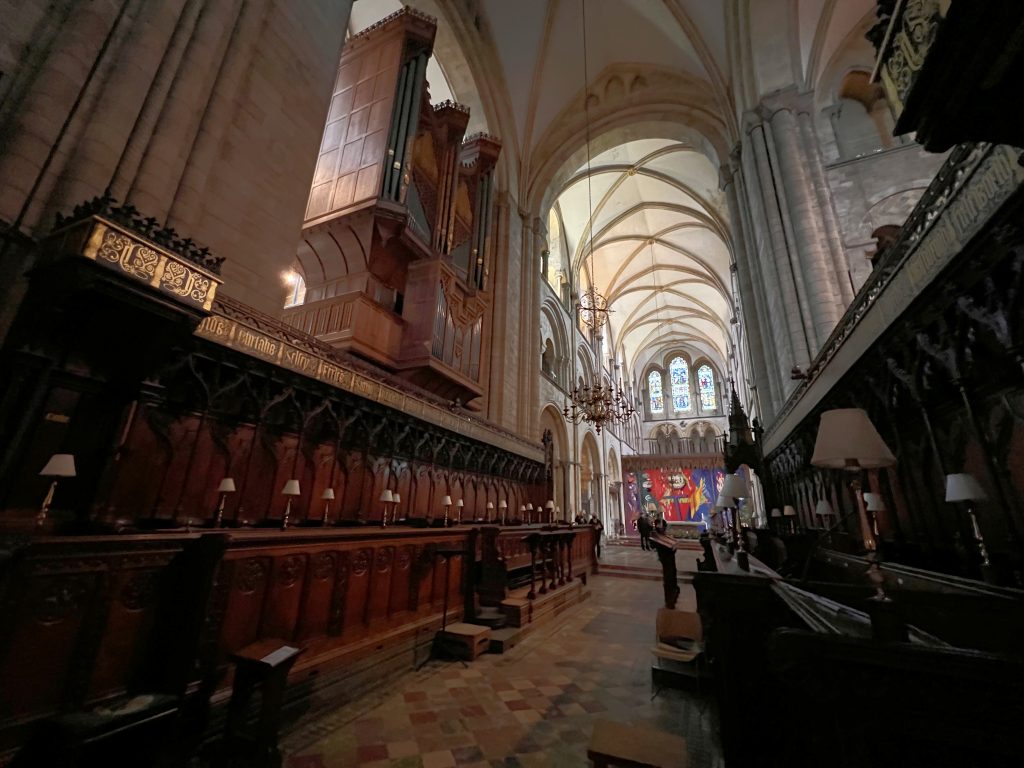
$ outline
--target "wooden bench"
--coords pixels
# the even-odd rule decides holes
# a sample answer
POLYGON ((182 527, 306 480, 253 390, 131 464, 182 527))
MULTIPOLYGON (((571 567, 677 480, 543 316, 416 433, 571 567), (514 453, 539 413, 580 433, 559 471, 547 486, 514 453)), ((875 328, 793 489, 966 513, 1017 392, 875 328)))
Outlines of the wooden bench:
POLYGON ((472 661, 490 648, 491 631, 489 627, 462 623, 455 623, 447 626, 445 630, 438 633, 437 639, 439 644, 446 650, 466 660, 472 661))
POLYGON ((683 738, 641 725, 626 724, 605 720, 597 720, 594 724, 592 737, 586 754, 596 768, 604 768, 608 766, 619 766, 623 768, 686 768, 688 763, 686 743, 683 738))

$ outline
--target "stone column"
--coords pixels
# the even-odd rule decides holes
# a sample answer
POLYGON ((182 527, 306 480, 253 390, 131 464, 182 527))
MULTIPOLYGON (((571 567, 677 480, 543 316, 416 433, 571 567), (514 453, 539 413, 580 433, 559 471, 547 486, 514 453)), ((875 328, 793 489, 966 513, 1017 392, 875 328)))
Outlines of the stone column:
MULTIPOLYGON (((750 208, 743 202, 748 200, 745 180, 741 159, 741 148, 737 145, 732 154, 733 162, 723 173, 724 187, 732 221, 734 256, 737 267, 737 290, 742 300, 741 331, 746 330, 745 343, 752 362, 752 374, 765 408, 773 414, 784 397, 779 365, 767 365, 769 360, 776 361, 780 359, 775 347, 765 290, 767 286, 759 261, 756 241, 753 234, 750 208)), ((719 381, 719 412, 723 410, 726 394, 723 382, 719 381)))
MULTIPOLYGON (((811 355, 798 304, 792 266, 780 216, 766 144, 763 126, 758 122, 749 127, 742 151, 743 178, 751 224, 751 261, 755 266, 754 278, 761 286, 761 292, 765 299, 765 329, 770 329, 771 341, 770 357, 767 349, 765 358, 772 359, 770 370, 776 371, 775 401, 780 404, 793 387, 782 378, 784 372, 794 365, 806 365, 811 355)), ((748 115, 748 123, 757 119, 748 115)))
POLYGON ((764 205, 773 207, 781 227, 783 251, 776 252, 776 258, 781 260, 780 270, 783 274, 783 280, 791 280, 797 303, 796 311, 803 337, 807 361, 812 359, 817 349, 815 324, 811 306, 812 299, 809 294, 807 276, 802 272, 799 256, 799 247, 793 225, 778 147, 774 134, 776 130, 771 123, 772 111, 763 104, 758 113, 761 120, 761 133, 764 143, 763 147, 764 165, 762 176, 762 187, 769 196, 764 205))
POLYGON ((487 416, 493 422, 510 429, 515 429, 516 372, 510 369, 509 362, 517 359, 519 336, 517 330, 520 314, 511 297, 518 293, 518 273, 512 265, 518 252, 513 253, 513 246, 518 240, 512 233, 513 224, 518 225, 519 217, 514 214, 513 202, 508 192, 504 190, 495 195, 494 257, 492 261, 492 272, 486 286, 492 290, 492 325, 489 378, 487 389, 487 416), (506 290, 498 290, 497 286, 503 286, 506 290))
POLYGON ((785 98, 766 102, 780 173, 776 181, 779 197, 786 205, 800 274, 803 278, 805 298, 812 324, 809 335, 814 355, 838 322, 840 301, 837 297, 838 286, 828 242, 823 226, 824 213, 814 186, 811 168, 815 161, 814 151, 805 145, 796 115, 798 98, 790 91, 785 98))
POLYGON ((162 221, 167 219, 184 167, 174 162, 184 142, 191 148, 213 95, 214 89, 240 10, 239 0, 228 0, 205 7, 199 16, 182 57, 187 64, 174 73, 174 86, 176 98, 164 104, 146 147, 146 151, 133 182, 125 196, 131 198, 140 209, 162 221))
POLYGON ((835 209, 833 204, 832 191, 825 174, 823 158, 810 111, 812 104, 809 97, 805 101, 806 109, 801 109, 797 114, 803 145, 807 150, 810 157, 809 168, 822 217, 821 224, 830 255, 835 276, 835 285, 839 302, 838 311, 840 316, 852 302, 855 294, 850 274, 849 265, 835 209))

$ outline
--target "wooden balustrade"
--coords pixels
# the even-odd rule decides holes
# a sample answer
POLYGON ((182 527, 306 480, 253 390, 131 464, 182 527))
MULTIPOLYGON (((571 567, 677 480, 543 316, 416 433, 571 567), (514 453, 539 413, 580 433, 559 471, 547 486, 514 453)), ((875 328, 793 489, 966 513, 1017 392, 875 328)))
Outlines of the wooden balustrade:
POLYGON ((595 531, 589 526, 518 526, 510 528, 485 527, 481 529, 479 598, 483 605, 498 605, 514 587, 530 585, 530 598, 572 581, 575 573, 585 573, 589 565, 596 573, 597 563, 594 553, 595 531))

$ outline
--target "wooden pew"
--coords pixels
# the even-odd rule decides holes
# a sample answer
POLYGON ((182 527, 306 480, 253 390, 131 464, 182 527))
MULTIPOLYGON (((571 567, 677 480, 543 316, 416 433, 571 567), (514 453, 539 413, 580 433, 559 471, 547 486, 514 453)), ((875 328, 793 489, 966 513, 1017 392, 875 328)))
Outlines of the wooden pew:
MULTIPOLYGON (((1019 764, 1018 724, 1024 716, 1019 691, 1024 689, 1024 667, 1018 642, 1014 655, 954 646, 947 638, 928 632, 934 627, 910 627, 909 642, 880 642, 873 639, 872 618, 867 613, 793 586, 752 557, 750 574, 742 572, 715 546, 717 572, 699 571, 693 581, 705 630, 705 652, 712 667, 720 712, 723 749, 728 766, 870 766, 984 765, 1001 767, 1019 764)), ((938 604, 950 596, 923 591, 911 605, 925 618, 928 601, 938 604)), ((894 594, 897 607, 908 593, 894 594)), ((855 596, 863 602, 863 587, 855 596)))

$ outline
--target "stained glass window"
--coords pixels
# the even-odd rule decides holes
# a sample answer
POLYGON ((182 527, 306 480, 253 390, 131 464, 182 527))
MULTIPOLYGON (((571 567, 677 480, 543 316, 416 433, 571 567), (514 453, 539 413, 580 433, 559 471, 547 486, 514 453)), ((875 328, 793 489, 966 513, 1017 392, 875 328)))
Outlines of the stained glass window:
POLYGON ((669 369, 670 374, 673 409, 677 412, 689 411, 691 407, 689 389, 689 371, 687 362, 680 356, 671 361, 669 369))
POLYGON ((649 375, 648 380, 648 387, 650 402, 650 408, 652 413, 660 413, 664 411, 664 402, 662 388, 662 377, 660 372, 656 371, 652 371, 649 375))
POLYGON ((697 372, 698 382, 698 389, 702 408, 707 409, 712 409, 716 408, 716 398, 714 380, 714 374, 710 366, 705 364, 700 367, 697 372))

